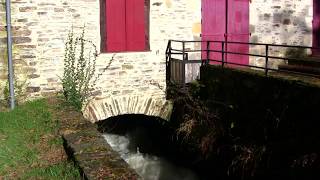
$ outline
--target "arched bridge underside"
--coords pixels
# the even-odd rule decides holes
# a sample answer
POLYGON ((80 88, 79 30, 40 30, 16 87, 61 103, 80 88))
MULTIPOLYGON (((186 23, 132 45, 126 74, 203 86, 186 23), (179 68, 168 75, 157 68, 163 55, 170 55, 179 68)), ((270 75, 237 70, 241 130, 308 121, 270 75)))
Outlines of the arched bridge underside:
POLYGON ((169 120, 171 115, 172 109, 172 103, 164 98, 161 98, 153 96, 145 96, 147 97, 141 96, 120 96, 116 97, 112 97, 99 100, 92 100, 87 106, 84 112, 84 116, 91 121, 94 122, 107 119, 115 116, 129 114, 143 114, 145 115, 159 117, 165 120, 169 120))

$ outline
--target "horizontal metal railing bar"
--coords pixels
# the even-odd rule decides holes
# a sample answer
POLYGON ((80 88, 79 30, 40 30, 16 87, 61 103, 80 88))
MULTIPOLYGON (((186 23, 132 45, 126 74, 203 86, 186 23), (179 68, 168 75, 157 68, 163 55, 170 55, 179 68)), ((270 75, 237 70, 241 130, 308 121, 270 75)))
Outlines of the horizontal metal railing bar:
MULTIPOLYGON (((243 53, 231 52, 227 51, 223 51, 219 50, 221 51, 217 50, 207 50, 210 52, 218 52, 228 54, 243 55, 251 56, 258 57, 267 57, 264 55, 251 54, 249 53, 250 54, 243 53)), ((270 57, 269 55, 268 57, 270 57)))
MULTIPOLYGON (((204 51, 215 52, 228 54, 243 55, 258 57, 265 57, 263 58, 267 57, 271 59, 290 60, 288 61, 301 61, 301 59, 285 58, 287 57, 272 56, 260 55, 248 53, 249 54, 245 53, 242 53, 226 51, 216 50, 193 50, 191 51, 185 50, 185 53, 190 52, 200 52, 204 51)), ((180 51, 182 52, 181 50, 171 49, 176 51, 180 51)), ((179 53, 182 54, 184 53, 179 53)), ((177 54, 179 54, 178 52, 177 54)))
POLYGON ((175 55, 182 55, 186 53, 176 53, 172 52, 174 53, 171 52, 170 54, 175 55))
POLYGON ((197 40, 189 40, 185 41, 181 40, 169 40, 172 42, 179 42, 180 43, 185 42, 189 43, 194 42, 203 42, 205 41, 197 40))
MULTIPOLYGON (((257 57, 267 57, 264 55, 250 54, 240 53, 234 52, 214 50, 190 50, 192 51, 188 50, 183 51, 186 53, 191 52, 208 52, 206 51, 213 52, 218 52, 223 53, 221 52, 228 54, 244 55, 252 56, 257 57)), ((182 52, 181 50, 172 49, 172 50, 182 52)), ((276 59, 278 59, 273 57, 268 56, 268 57, 276 59)), ((180 54, 179 53, 176 53, 176 54, 180 54)), ((182 54, 184 53, 180 53, 181 54, 182 54)), ((279 59, 281 58, 280 56, 279 59)))
MULTIPOLYGON (((201 49, 197 50, 184 50, 185 53, 190 52, 200 52, 207 51, 209 50, 203 49, 199 50, 201 49)), ((172 51, 183 52, 182 50, 178 49, 171 49, 172 51)))
MULTIPOLYGON (((306 76, 320 77, 317 75, 315 75, 307 73, 300 72, 296 71, 284 70, 271 68, 259 67, 260 66, 247 65, 235 63, 229 62, 224 62, 224 64, 228 64, 241 66, 246 67, 256 68, 270 71, 281 72, 287 72, 291 73, 298 74, 306 76)), ((217 61, 213 60, 213 61, 222 63, 222 61, 217 61)))
POLYGON ((185 63, 190 64, 198 63, 202 63, 202 60, 196 60, 192 59, 190 60, 186 60, 185 63))
MULTIPOLYGON (((206 59, 203 59, 199 60, 187 60, 186 59, 185 64, 197 63, 201 63, 209 60, 210 61, 217 62, 221 64, 223 63, 225 64, 229 64, 242 66, 247 67, 256 68, 265 70, 266 69, 265 67, 250 65, 241 64, 229 62, 227 61, 223 62, 222 60, 206 59)), ((172 58, 171 60, 175 62, 182 62, 183 60, 184 59, 180 59, 172 58)), ((279 69, 267 68, 267 70, 277 71, 281 71, 279 69)))
POLYGON ((171 51, 183 52, 183 50, 175 49, 172 48, 171 51))
MULTIPOLYGON (((296 71, 284 70, 271 68, 267 68, 268 71, 279 72, 284 72, 297 74, 306 76, 319 77, 320 75, 317 75, 306 73, 296 71)), ((261 67, 252 65, 245 65, 236 63, 228 62, 224 62, 224 64, 228 64, 241 66, 246 67, 256 68, 266 70, 266 68, 265 67, 261 67)), ((215 65, 221 65, 222 61, 218 60, 209 60, 215 62, 221 62, 218 64, 212 64, 215 65)))
MULTIPOLYGON (((297 74, 305 76, 318 77, 320 76, 320 75, 317 75, 306 73, 296 71, 284 70, 271 68, 267 68, 268 71, 275 72, 283 72, 297 74)), ((266 70, 266 68, 264 67, 257 66, 251 65, 247 65, 235 63, 229 62, 224 62, 224 64, 229 65, 227 64, 234 65, 245 67, 255 68, 257 69, 266 70)), ((211 59, 208 61, 213 62, 219 62, 219 64, 212 64, 215 65, 220 65, 220 66, 222 65, 222 61, 220 60, 215 60, 211 59)), ((178 61, 183 61, 181 60, 180 60, 178 61)), ((203 61, 205 61, 204 59, 203 61)))
POLYGON ((178 62, 182 61, 184 61, 179 59, 173 58, 171 58, 171 61, 180 61, 178 62))
POLYGON ((233 44, 238 44, 255 45, 259 45, 264 46, 268 45, 270 47, 280 47, 295 48, 299 48, 316 49, 320 49, 320 48, 307 46, 291 45, 284 45, 276 44, 260 43, 243 42, 229 41, 200 41, 201 40, 197 41, 193 41, 189 40, 191 41, 174 40, 169 40, 173 42, 186 43, 199 42, 197 43, 204 42, 220 43, 233 44))
MULTIPOLYGON (((272 51, 271 47, 297 48, 306 49, 320 49, 320 48, 310 47, 306 46, 284 45, 275 44, 257 43, 251 43, 228 41, 230 42, 220 41, 188 41, 170 40, 167 49, 166 54, 167 68, 170 68, 170 61, 177 62, 182 64, 182 69, 178 70, 182 75, 181 80, 184 85, 185 83, 185 78, 184 72, 187 64, 199 64, 203 65, 206 64, 210 64, 210 62, 216 62, 212 65, 222 65, 222 69, 225 65, 226 67, 235 68, 232 66, 244 67, 258 69, 263 70, 267 77, 269 72, 276 73, 291 73, 306 76, 320 78, 320 75, 313 72, 303 72, 302 70, 286 69, 271 68, 268 66, 271 59, 283 61, 286 65, 290 61, 300 61, 304 59, 300 59, 287 57, 274 56, 270 56, 268 52, 272 51), (229 44, 233 44, 254 45, 263 46, 261 48, 266 50, 264 54, 256 54, 236 52, 224 51, 224 48, 229 44), (264 58, 265 62, 264 66, 259 66, 247 64, 241 64, 236 62, 232 62, 231 58, 225 58, 232 54, 242 56, 257 57, 264 58), (200 44, 202 49, 198 49, 186 48, 186 43, 198 43, 206 43, 206 48, 203 48, 204 44, 200 44), (199 59, 189 59, 189 54, 194 52, 199 52, 200 56, 199 55, 199 59), (214 52, 220 54, 221 58, 220 60, 212 59, 211 58, 210 52, 214 52), (172 42, 177 42, 182 43, 182 51, 180 48, 176 49, 172 48, 172 42), (173 59, 170 55, 182 55, 181 58, 177 56, 173 59), (207 52, 206 53, 207 58, 203 58, 203 52, 207 52)), ((169 72, 168 77, 171 77, 171 71, 166 71, 169 72)), ((219 55, 214 56, 219 59, 219 55)))
MULTIPOLYGON (((256 68, 266 70, 272 71, 283 72, 288 72, 298 74, 310 76, 310 75, 315 77, 319 77, 320 75, 315 75, 307 73, 300 72, 296 71, 284 70, 271 68, 259 67, 261 66, 248 65, 236 63, 230 62, 223 62, 224 64, 228 64, 241 66, 246 67, 256 68)), ((221 64, 217 64, 217 65, 221 65, 222 64, 222 62, 221 60, 217 60, 209 59, 209 61, 217 62, 221 63, 221 64)))
MULTIPOLYGON (((205 49, 201 50, 188 50, 186 48, 184 52, 186 53, 189 52, 202 52, 209 51, 205 49)), ((173 50, 181 52, 180 50, 173 49, 173 50)))
POLYGON ((248 53, 250 54, 243 53, 233 52, 228 51, 214 50, 209 50, 207 51, 214 52, 218 52, 228 54, 243 55, 258 57, 262 57, 264 58, 268 57, 270 59, 288 60, 289 61, 301 61, 301 59, 287 58, 286 57, 272 56, 260 55, 252 54, 248 53))
POLYGON ((186 60, 184 61, 183 59, 179 59, 174 58, 170 59, 175 62, 181 62, 185 61, 183 62, 187 64, 202 63, 202 61, 205 61, 203 60, 186 60))
MULTIPOLYGON (((267 57, 264 55, 250 54, 234 52, 227 51, 215 50, 196 50, 188 51, 190 50, 186 50, 184 51, 185 53, 190 52, 201 52, 205 51, 205 52, 207 51, 212 52, 216 52, 228 54, 243 55, 245 55, 257 57, 267 57)), ((286 60, 289 58, 278 57, 278 58, 274 56, 268 56, 269 58, 278 59, 286 59, 286 60)), ((182 50, 172 49, 172 50, 180 52, 183 52, 183 51, 182 50)), ((291 59, 294 60, 296 59, 291 59)), ((182 54, 184 53, 180 53, 182 54)), ((289 60, 291 60, 290 58, 289 60)))
POLYGON ((269 56, 268 57, 268 58, 273 59, 278 59, 292 61, 301 61, 301 59, 296 59, 283 57, 269 56))
MULTIPOLYGON (((239 66, 248 67, 260 69, 264 70, 267 68, 263 67, 251 65, 248 65, 236 63, 230 62, 223 62, 225 64, 237 65, 239 66)), ((214 60, 210 59, 209 61, 218 62, 220 63, 216 65, 220 65, 222 64, 222 61, 220 60, 214 60)), ((266 70, 277 71, 277 69, 269 68, 266 70)))

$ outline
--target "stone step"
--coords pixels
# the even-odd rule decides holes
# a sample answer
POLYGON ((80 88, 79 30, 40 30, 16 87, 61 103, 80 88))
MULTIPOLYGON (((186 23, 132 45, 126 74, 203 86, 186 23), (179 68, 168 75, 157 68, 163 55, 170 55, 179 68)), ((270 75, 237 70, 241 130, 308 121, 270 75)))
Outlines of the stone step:
POLYGON ((316 77, 320 77, 320 67, 305 65, 293 65, 289 63, 290 64, 280 65, 278 66, 279 70, 283 70, 297 72, 313 75, 318 76, 316 77))
POLYGON ((312 67, 316 67, 320 68, 320 59, 319 57, 312 56, 308 57, 301 58, 298 60, 289 60, 288 63, 290 65, 303 66, 312 67))

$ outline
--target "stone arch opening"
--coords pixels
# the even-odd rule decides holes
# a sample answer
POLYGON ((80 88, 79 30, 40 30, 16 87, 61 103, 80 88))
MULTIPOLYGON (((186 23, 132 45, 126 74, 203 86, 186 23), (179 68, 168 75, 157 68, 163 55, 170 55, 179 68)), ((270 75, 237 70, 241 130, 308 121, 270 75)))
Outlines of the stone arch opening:
POLYGON ((175 138, 175 130, 170 122, 164 120, 158 117, 151 116, 140 114, 127 114, 125 115, 120 115, 112 117, 102 121, 97 122, 99 130, 104 133, 104 137, 113 149, 120 154, 130 166, 138 172, 143 178, 150 179, 145 177, 158 177, 153 179, 173 179, 171 180, 186 179, 183 177, 188 177, 188 179, 197 179, 198 173, 195 168, 191 167, 194 160, 194 154, 186 153, 186 149, 181 146, 182 142, 175 138))
POLYGON ((176 143, 173 139, 174 133, 174 128, 171 127, 170 122, 166 121, 159 117, 151 116, 140 114, 125 114, 111 117, 107 119, 97 122, 98 128, 99 131, 105 134, 114 134, 118 135, 125 136, 130 140, 129 149, 134 150, 138 147, 141 153, 148 153, 158 155, 163 155, 167 157, 173 158, 175 157, 171 157, 173 150, 176 149, 176 143))
POLYGON ((169 120, 171 115, 172 107, 173 107, 171 101, 166 100, 164 97, 162 98, 155 97, 151 95, 152 96, 122 96, 112 97, 100 100, 94 100, 89 103, 84 111, 84 116, 92 122, 95 122, 107 119, 115 116, 129 114, 141 114, 151 116, 159 117, 165 120, 169 120))

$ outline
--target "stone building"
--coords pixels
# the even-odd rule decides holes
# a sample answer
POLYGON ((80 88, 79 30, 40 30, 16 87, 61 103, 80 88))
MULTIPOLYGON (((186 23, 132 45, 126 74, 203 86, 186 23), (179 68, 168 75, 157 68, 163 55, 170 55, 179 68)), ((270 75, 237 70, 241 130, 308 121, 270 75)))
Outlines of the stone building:
MULTIPOLYGON (((72 27, 78 32, 85 23, 86 29, 86 38, 92 41, 97 45, 99 53, 96 66, 98 73, 103 71, 104 67, 108 64, 113 55, 116 55, 109 70, 103 73, 96 85, 95 90, 96 95, 86 112, 91 119, 102 119, 119 113, 137 113, 154 114, 166 103, 163 90, 149 82, 155 82, 165 88, 165 50, 169 39, 186 40, 198 40, 205 39, 203 24, 207 22, 204 13, 200 12, 205 8, 218 10, 212 15, 224 19, 225 0, 12 0, 12 20, 13 30, 15 73, 18 81, 25 85, 29 99, 41 97, 61 90, 60 78, 63 70, 64 44, 68 33, 72 27), (138 13, 137 17, 127 16, 126 14, 133 14, 138 13), (112 12, 118 7, 122 10, 112 12), (135 39, 137 44, 130 45, 135 39)), ((312 21, 317 19, 313 12, 318 12, 312 0, 228 0, 229 5, 236 4, 230 8, 233 12, 233 16, 236 20, 247 23, 242 25, 247 32, 248 41, 266 43, 303 45, 312 46, 312 39, 318 32, 314 33, 318 24, 312 26, 312 21), (238 9, 237 3, 248 7, 238 9)), ((1 0, 0 9, 0 78, 2 82, 0 90, 4 90, 6 75, 6 43, 5 0, 1 0)), ((250 52, 255 53, 263 52, 262 48, 249 46, 250 52)), ((251 64, 260 64, 259 59, 250 59, 251 64)), ((281 50, 276 52, 282 54, 281 50)))

